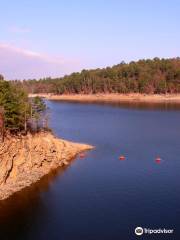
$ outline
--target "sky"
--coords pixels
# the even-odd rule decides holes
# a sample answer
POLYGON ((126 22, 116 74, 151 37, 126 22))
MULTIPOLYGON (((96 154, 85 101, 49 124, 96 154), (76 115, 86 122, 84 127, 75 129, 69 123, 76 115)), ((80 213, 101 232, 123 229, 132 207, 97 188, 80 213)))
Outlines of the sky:
POLYGON ((7 79, 23 79, 47 77, 56 77, 60 76, 84 69, 98 68, 115 65, 123 61, 127 62, 140 59, 157 57, 164 58, 176 57, 180 56, 180 32, 179 28, 180 18, 180 0, 85 0, 18 0, 14 1, 0 0, 1 13, 0 16, 0 72, 7 79))

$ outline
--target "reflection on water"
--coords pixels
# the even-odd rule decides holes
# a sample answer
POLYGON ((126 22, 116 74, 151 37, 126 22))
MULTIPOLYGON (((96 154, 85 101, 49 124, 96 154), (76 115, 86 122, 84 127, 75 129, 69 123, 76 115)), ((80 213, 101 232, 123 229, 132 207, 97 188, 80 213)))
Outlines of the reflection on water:
POLYGON ((37 216, 41 214, 44 210, 44 202, 41 194, 47 192, 52 181, 55 181, 56 178, 61 176, 68 167, 69 166, 64 166, 52 171, 48 175, 44 176, 41 180, 26 188, 14 194, 9 198, 0 202, 0 239, 26 239, 30 226, 36 221, 37 216))
MULTIPOLYGON (((180 190, 179 186, 180 178, 180 163, 179 159, 180 153, 180 116, 179 105, 171 103, 153 104, 137 102, 133 103, 127 102, 112 104, 98 103, 98 104, 70 102, 47 101, 51 114, 50 125, 57 136, 74 141, 88 143, 97 147, 88 153, 84 159, 77 159, 68 167, 53 172, 31 187, 17 193, 7 200, 0 203, 0 240, 42 240, 46 239, 51 240, 117 240, 121 239, 126 240, 135 239, 134 228, 138 226, 153 228, 166 227, 175 230, 174 239, 180 239, 179 221, 180 211, 180 190), (163 160, 161 164, 156 164, 154 160, 159 155, 163 160), (120 154, 126 156, 125 161, 119 161, 120 154)), ((164 236, 158 235, 158 240, 164 239, 164 236)))
MULTIPOLYGON (((76 104, 74 103, 85 105, 89 104, 90 105, 94 104, 101 105, 107 105, 115 107, 119 107, 123 108, 143 110, 170 110, 174 111, 176 110, 180 110, 180 102, 171 101, 153 102, 134 101, 124 101, 118 102, 120 101, 115 102, 107 101, 89 101, 91 100, 87 101, 80 102, 78 101, 68 100, 68 103, 71 103, 76 104)), ((67 101, 62 100, 60 101, 56 100, 52 100, 52 102, 58 102, 67 103, 67 101)))

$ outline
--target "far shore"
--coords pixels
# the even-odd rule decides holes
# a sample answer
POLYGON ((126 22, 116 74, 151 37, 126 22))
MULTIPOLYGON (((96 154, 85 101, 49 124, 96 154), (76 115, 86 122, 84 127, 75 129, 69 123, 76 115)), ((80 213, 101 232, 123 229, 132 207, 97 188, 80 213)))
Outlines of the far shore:
POLYGON ((43 97, 49 100, 69 101, 86 102, 141 102, 158 103, 169 102, 176 103, 180 103, 180 94, 141 94, 137 93, 127 94, 70 94, 56 95, 49 93, 50 94, 46 94, 40 93, 42 94, 29 94, 29 97, 33 97, 38 96, 43 97))

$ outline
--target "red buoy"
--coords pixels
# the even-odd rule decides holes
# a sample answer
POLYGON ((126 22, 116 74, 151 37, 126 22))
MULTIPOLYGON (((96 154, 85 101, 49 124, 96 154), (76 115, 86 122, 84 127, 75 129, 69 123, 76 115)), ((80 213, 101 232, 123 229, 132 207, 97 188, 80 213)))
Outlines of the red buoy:
POLYGON ((85 156, 85 153, 81 153, 80 155, 79 153, 79 157, 82 159, 85 158, 86 154, 85 156))
POLYGON ((122 156, 119 156, 119 160, 125 160, 125 156, 124 155, 120 155, 122 156))
POLYGON ((159 157, 158 156, 155 160, 155 161, 157 164, 161 163, 161 158, 159 157))

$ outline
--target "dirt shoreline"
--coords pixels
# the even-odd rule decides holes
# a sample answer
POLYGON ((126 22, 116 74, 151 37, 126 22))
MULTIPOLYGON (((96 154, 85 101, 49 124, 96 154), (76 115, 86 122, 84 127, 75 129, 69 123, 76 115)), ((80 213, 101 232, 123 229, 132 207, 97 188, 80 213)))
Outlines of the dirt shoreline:
POLYGON ((54 135, 48 132, 44 132, 33 135, 29 134, 26 136, 13 137, 13 136, 6 137, 4 142, 0 144, 0 200, 3 200, 9 197, 13 194, 23 189, 40 180, 44 176, 48 174, 59 167, 66 165, 81 152, 89 150, 93 148, 92 146, 85 144, 75 143, 61 139, 56 138, 54 135))
POLYGON ((63 95, 43 94, 29 94, 29 97, 33 97, 38 96, 43 97, 49 100, 69 101, 86 102, 143 102, 156 103, 171 102, 176 103, 180 103, 180 94, 165 94, 163 95, 159 94, 155 94, 151 95, 145 94, 131 93, 133 94, 79 94, 63 95))

